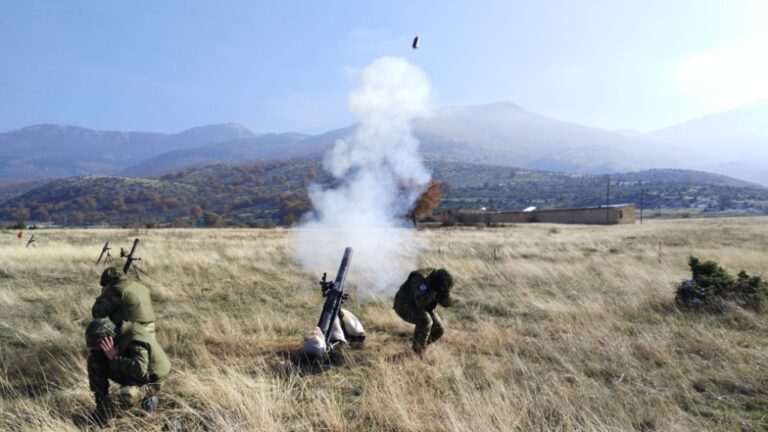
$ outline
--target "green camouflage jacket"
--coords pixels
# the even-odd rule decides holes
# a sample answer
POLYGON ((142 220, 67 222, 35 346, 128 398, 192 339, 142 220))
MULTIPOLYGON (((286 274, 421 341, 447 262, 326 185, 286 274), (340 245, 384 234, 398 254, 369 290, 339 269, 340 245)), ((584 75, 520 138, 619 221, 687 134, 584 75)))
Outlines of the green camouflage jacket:
POLYGON ((92 314, 94 318, 108 318, 118 325, 124 321, 130 321, 142 324, 147 324, 155 321, 155 316, 151 302, 149 289, 138 282, 123 276, 113 287, 107 290, 97 298, 92 308, 92 314))
POLYGON ((170 361, 162 348, 156 341, 142 326, 132 322, 127 321, 122 323, 115 339, 115 345, 118 350, 118 354, 111 361, 110 367, 115 369, 125 376, 138 383, 154 382, 166 376, 170 370, 170 361))
POLYGON ((406 281, 400 287, 395 297, 395 308, 409 304, 414 305, 418 308, 430 311, 434 310, 438 303, 438 293, 435 289, 430 289, 427 278, 435 269, 431 268, 423 268, 410 273, 406 281))

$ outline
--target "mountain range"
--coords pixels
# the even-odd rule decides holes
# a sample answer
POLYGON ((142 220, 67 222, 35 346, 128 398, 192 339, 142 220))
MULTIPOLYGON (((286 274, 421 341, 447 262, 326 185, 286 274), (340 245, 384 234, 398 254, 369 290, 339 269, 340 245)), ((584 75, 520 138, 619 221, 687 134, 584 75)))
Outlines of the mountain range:
MULTIPOLYGON (((759 101, 731 111, 711 115, 675 126, 644 134, 628 131, 609 131, 554 119, 535 113, 509 102, 439 109, 433 117, 414 122, 414 132, 421 142, 421 151, 426 159, 496 165, 529 169, 591 174, 615 173, 657 168, 681 168, 710 171, 768 186, 768 101, 759 101)), ((353 133, 355 125, 317 135, 294 133, 256 133, 239 124, 231 123, 193 128, 176 134, 138 132, 98 131, 73 126, 37 125, 0 134, 0 182, 14 182, 81 175, 111 175, 155 177, 187 168, 219 163, 261 162, 301 158, 317 160, 340 138, 353 133)))
POLYGON ((645 135, 645 139, 665 145, 669 155, 679 161, 679 168, 692 168, 711 171, 762 184, 768 186, 768 100, 760 100, 729 111, 713 114, 674 126, 651 132, 645 135))
POLYGON ((23 181, 47 178, 97 174, 102 175, 114 174, 127 167, 137 164, 151 157, 177 150, 198 147, 207 144, 224 142, 258 136, 253 132, 241 125, 231 124, 197 127, 175 134, 140 132, 99 131, 73 126, 42 124, 0 134, 0 181, 23 181))

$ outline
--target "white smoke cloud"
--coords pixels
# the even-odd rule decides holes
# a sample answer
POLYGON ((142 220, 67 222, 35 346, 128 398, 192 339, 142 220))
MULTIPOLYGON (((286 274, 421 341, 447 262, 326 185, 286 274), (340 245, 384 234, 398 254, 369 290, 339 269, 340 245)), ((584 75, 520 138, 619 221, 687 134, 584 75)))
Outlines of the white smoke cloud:
POLYGON ((352 91, 348 100, 350 110, 361 121, 353 135, 337 141, 334 148, 325 156, 324 165, 342 183, 337 188, 326 189, 314 184, 308 191, 314 210, 294 232, 292 245, 295 256, 308 272, 335 274, 345 246, 354 248, 349 282, 365 293, 393 289, 415 265, 418 252, 424 245, 424 240, 403 218, 431 177, 418 154, 418 141, 411 132, 411 120, 430 114, 431 84, 422 70, 401 58, 384 57, 376 60, 361 71, 359 87, 352 91))

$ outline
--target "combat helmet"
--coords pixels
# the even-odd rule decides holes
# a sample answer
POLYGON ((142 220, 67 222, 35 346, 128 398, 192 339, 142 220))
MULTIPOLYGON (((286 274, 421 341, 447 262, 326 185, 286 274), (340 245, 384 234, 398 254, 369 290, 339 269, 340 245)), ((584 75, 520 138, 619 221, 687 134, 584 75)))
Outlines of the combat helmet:
POLYGON ((100 278, 100 286, 104 287, 116 283, 122 277, 122 273, 115 267, 109 267, 103 271, 100 278))
POLYGON ((428 277, 428 282, 431 288, 433 288, 439 292, 444 293, 449 293, 454 283, 453 277, 446 269, 440 268, 431 273, 428 277))
POLYGON ((96 348, 102 339, 108 336, 116 336, 115 324, 107 318, 94 319, 87 327, 85 332, 86 340, 86 344, 88 348, 96 348))

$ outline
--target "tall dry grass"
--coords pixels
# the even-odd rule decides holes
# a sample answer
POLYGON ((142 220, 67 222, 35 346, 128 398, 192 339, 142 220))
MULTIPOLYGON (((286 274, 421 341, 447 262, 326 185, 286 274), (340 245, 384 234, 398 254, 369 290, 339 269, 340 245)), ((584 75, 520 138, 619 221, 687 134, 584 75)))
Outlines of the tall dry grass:
POLYGON ((45 230, 37 232, 37 247, 26 248, 9 232, 0 239, 0 427, 4 430, 55 431, 79 430, 73 420, 94 408, 87 384, 83 336, 102 267, 93 265, 103 242, 127 246, 136 234, 143 240, 140 251, 158 317, 158 339, 170 354, 174 368, 163 388, 160 411, 150 418, 131 412, 108 425, 113 430, 307 431, 311 430, 472 431, 526 431, 535 430, 640 431, 768 430, 768 342, 766 317, 734 308, 716 316, 677 311, 673 306, 673 286, 689 275, 686 263, 690 254, 716 260, 731 270, 762 274, 768 269, 768 218, 655 221, 631 226, 516 225, 504 228, 434 230, 423 233, 432 243, 413 266, 443 266, 455 273, 461 304, 442 313, 449 330, 422 360, 409 355, 411 327, 398 319, 391 309, 391 298, 353 296, 348 306, 365 322, 369 336, 364 351, 347 351, 343 364, 321 372, 294 367, 287 359, 300 342, 302 332, 316 322, 321 306, 315 275, 303 272, 291 257, 287 230, 45 230))

